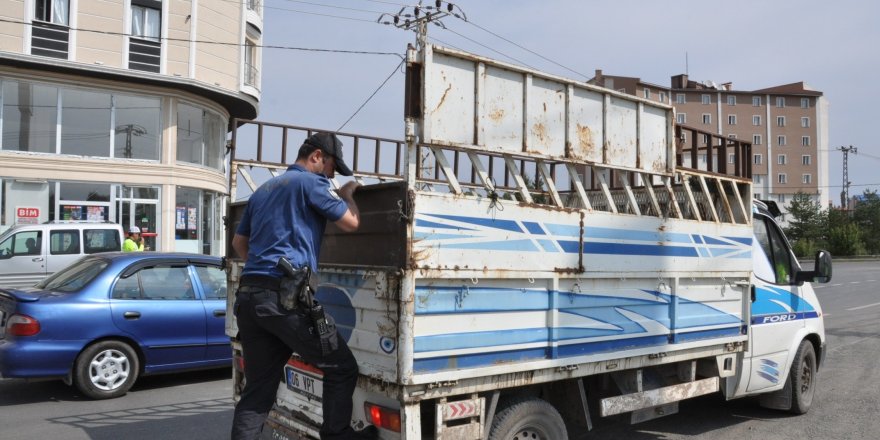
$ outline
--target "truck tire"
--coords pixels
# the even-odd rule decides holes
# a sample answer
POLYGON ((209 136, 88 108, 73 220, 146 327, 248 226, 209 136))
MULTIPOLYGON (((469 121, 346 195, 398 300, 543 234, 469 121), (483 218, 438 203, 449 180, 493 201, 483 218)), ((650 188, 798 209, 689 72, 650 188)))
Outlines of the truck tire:
POLYGON ((564 421, 556 409, 546 401, 536 398, 526 398, 512 401, 505 407, 498 411, 490 428, 489 440, 568 440, 564 421))
POLYGON ((790 377, 792 388, 791 409, 789 411, 795 414, 804 414, 808 412, 811 406, 815 392, 816 382, 817 362, 814 347, 810 341, 804 340, 800 344, 790 371, 790 377))
POLYGON ((114 340, 109 340, 96 343, 83 350, 76 360, 73 378, 75 386, 86 396, 93 399, 107 399, 114 398, 124 395, 133 385, 139 374, 139 360, 135 351, 126 343, 114 340))

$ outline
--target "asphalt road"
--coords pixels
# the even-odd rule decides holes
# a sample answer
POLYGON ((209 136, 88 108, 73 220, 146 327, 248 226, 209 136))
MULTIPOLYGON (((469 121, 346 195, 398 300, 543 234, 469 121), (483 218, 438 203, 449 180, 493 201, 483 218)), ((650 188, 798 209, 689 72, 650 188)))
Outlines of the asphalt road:
MULTIPOLYGON (((753 398, 726 402, 718 394, 682 402, 680 413, 637 425, 629 425, 615 419, 594 419, 594 431, 572 436, 577 440, 623 438, 637 440, 694 439, 730 440, 759 439, 878 439, 880 433, 880 332, 880 262, 835 262, 833 281, 817 289, 825 314, 829 351, 826 361, 819 373, 816 399, 809 414, 800 417, 760 408, 753 398)), ((90 439, 162 440, 227 439, 232 413, 230 369, 142 378, 126 396, 115 400, 93 401, 84 398, 74 389, 58 381, 30 383, 14 380, 0 380, 0 438, 8 440, 57 439, 73 440, 90 439)))

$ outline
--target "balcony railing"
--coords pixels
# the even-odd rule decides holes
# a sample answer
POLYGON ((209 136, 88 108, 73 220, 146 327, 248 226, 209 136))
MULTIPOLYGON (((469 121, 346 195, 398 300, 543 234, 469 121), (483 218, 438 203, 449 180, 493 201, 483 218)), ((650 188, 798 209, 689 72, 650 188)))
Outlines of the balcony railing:
POLYGON ((132 37, 129 44, 129 68, 132 69, 160 73, 161 49, 161 44, 153 41, 132 37))
POLYGON ((55 58, 64 59, 68 59, 69 43, 69 27, 35 20, 32 24, 31 54, 55 58))
POLYGON ((246 6, 248 10, 254 11, 255 13, 260 14, 261 12, 263 0, 247 0, 246 2, 246 6))

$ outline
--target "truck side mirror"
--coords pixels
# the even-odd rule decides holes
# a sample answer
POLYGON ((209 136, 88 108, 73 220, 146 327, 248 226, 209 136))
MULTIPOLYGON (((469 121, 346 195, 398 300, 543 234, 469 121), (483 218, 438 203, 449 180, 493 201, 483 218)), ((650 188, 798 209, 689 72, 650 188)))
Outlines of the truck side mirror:
POLYGON ((816 253, 815 262, 815 266, 813 271, 802 271, 797 273, 795 281, 797 285, 801 285, 805 282, 829 283, 832 277, 832 263, 831 254, 824 250, 820 250, 816 253))

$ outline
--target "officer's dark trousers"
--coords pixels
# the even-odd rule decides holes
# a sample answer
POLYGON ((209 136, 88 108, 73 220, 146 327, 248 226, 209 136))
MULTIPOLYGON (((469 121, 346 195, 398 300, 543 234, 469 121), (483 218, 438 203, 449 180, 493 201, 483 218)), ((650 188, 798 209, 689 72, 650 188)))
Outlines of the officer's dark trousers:
POLYGON ((323 370, 323 413, 324 421, 320 433, 323 440, 352 438, 353 431, 350 426, 352 407, 351 397, 357 381, 358 371, 356 361, 342 337, 338 338, 338 349, 327 356, 322 356, 318 338, 309 332, 310 323, 308 317, 298 310, 289 312, 279 306, 276 291, 244 286, 236 295, 234 310, 238 325, 245 363, 246 384, 234 412, 232 440, 258 439, 265 419, 275 400, 276 391, 284 374, 283 370, 293 350, 305 360, 323 370))

